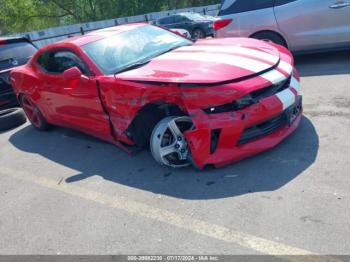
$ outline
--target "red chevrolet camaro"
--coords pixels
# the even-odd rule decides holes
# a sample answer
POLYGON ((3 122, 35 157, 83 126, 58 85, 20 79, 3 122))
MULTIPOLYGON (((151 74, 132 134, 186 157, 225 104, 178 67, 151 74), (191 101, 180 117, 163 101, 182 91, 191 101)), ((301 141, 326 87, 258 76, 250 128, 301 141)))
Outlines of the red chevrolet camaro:
POLYGON ((27 64, 12 71, 11 78, 16 94, 32 125, 39 130, 45 130, 51 125, 63 126, 79 130, 115 144, 124 149, 149 147, 155 160, 161 164, 173 167, 181 167, 191 164, 200 169, 208 165, 219 167, 272 148, 294 131, 300 123, 302 111, 302 101, 299 91, 299 77, 295 68, 292 55, 284 47, 263 41, 243 38, 210 39, 193 42, 172 32, 146 24, 130 24, 104 29, 49 45, 39 50, 27 64))

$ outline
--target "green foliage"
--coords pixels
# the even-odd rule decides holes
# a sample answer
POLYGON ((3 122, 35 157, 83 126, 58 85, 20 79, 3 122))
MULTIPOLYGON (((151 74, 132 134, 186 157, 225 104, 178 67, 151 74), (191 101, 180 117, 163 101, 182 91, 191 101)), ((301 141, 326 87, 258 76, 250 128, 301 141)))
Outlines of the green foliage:
POLYGON ((220 3, 220 0, 0 0, 0 33, 4 34, 29 31, 63 25, 116 18, 166 10, 176 9, 180 8, 207 5, 220 3))

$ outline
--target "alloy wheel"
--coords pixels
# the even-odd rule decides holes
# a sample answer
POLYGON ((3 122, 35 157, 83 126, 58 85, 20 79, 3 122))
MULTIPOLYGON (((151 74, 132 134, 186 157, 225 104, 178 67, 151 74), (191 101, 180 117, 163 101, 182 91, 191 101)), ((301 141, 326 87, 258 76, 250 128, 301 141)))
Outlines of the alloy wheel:
POLYGON ((188 158, 189 152, 188 145, 184 136, 185 131, 195 128, 189 116, 182 116, 180 117, 169 117, 165 118, 158 123, 154 129, 151 136, 150 143, 151 152, 156 161, 162 165, 173 167, 184 167, 190 165, 188 158))
POLYGON ((25 96, 22 99, 22 107, 27 117, 34 126, 37 127, 37 128, 41 126, 42 122, 42 121, 39 109, 34 105, 32 101, 25 96))

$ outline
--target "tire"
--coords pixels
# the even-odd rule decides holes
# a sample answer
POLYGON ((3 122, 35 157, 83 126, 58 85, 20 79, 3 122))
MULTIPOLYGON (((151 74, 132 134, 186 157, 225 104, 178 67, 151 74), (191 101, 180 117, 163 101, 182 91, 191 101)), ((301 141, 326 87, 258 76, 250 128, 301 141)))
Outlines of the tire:
POLYGON ((284 38, 279 35, 279 34, 272 32, 263 32, 253 35, 252 38, 253 38, 261 40, 268 40, 273 42, 274 43, 285 47, 288 48, 287 44, 284 38))
POLYGON ((26 122, 26 117, 22 109, 20 108, 10 108, 12 109, 1 110, 0 113, 0 132, 9 130, 10 129, 14 128, 23 124, 26 122))
POLYGON ((201 38, 205 38, 206 34, 205 33, 202 29, 198 28, 197 28, 193 30, 192 33, 191 37, 196 40, 201 38))
POLYGON ((151 108, 144 110, 140 115, 136 116, 136 117, 131 126, 131 131, 133 139, 134 140, 137 147, 144 148, 146 149, 149 148, 149 143, 150 139, 153 129, 160 120, 164 117, 162 113, 159 111, 153 109, 155 108, 151 108))
POLYGON ((184 136, 184 132, 193 128, 193 124, 191 118, 187 116, 171 116, 162 119, 154 128, 150 140, 150 145, 151 153, 154 159, 161 165, 177 168, 188 166, 190 165, 188 158, 189 151, 188 147, 187 142, 184 136))
POLYGON ((45 131, 51 128, 51 126, 47 121, 39 109, 27 96, 23 95, 22 95, 20 99, 20 103, 27 117, 31 123, 37 130, 41 131, 45 131))

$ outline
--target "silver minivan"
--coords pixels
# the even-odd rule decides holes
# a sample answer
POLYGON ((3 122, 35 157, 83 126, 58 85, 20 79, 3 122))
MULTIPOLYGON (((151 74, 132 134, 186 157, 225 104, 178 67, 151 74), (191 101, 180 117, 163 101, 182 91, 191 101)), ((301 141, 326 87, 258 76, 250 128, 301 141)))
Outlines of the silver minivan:
POLYGON ((218 15, 220 19, 215 22, 214 27, 217 37, 250 37, 269 40, 285 46, 294 52, 308 52, 323 51, 331 49, 343 49, 350 48, 350 0, 222 0, 221 8, 218 15))

